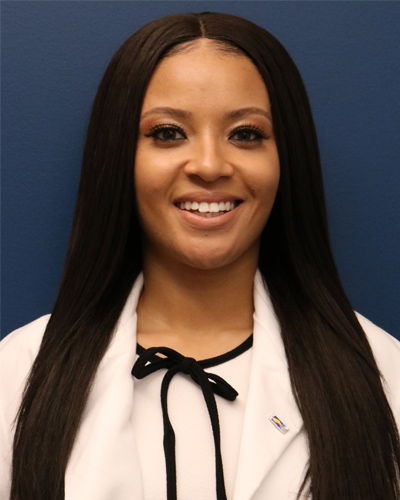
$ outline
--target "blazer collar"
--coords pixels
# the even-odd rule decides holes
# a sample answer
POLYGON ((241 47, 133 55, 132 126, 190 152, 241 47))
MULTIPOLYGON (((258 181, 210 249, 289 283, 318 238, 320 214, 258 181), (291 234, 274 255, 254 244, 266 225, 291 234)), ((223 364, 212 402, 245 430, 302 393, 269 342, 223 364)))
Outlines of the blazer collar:
POLYGON ((292 392, 284 346, 281 338, 280 327, 278 322, 260 272, 256 273, 254 284, 254 337, 252 362, 247 400, 243 426, 235 489, 234 500, 245 500, 250 499, 271 470, 273 466, 302 428, 302 420, 292 392), (286 433, 282 433, 269 419, 272 415, 276 415, 289 429, 286 433))
POLYGON ((136 350, 136 328, 137 322, 136 307, 143 285, 143 278, 141 274, 136 281, 119 319, 113 339, 99 366, 83 417, 67 470, 65 484, 65 500, 83 499, 88 500, 98 500, 123 499, 142 500, 144 496, 142 488, 141 468, 136 446, 134 433, 131 424, 131 415, 134 410, 132 397, 134 386, 131 370, 135 360, 136 350))

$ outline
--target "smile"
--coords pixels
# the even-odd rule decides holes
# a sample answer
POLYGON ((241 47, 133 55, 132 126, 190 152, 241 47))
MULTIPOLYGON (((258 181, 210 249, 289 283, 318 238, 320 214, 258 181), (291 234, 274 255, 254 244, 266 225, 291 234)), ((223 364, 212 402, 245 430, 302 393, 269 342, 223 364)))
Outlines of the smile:
POLYGON ((239 205, 241 201, 229 202, 231 201, 223 202, 215 202, 207 203, 209 202, 185 201, 180 202, 176 205, 182 210, 188 211, 192 213, 206 218, 217 217, 231 211, 239 205))

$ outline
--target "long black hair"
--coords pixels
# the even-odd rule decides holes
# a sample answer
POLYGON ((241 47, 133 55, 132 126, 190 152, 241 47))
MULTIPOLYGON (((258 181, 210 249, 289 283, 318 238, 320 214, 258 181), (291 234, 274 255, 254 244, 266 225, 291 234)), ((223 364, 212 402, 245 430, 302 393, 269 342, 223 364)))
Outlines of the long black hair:
POLYGON ((269 220, 261 236, 259 265, 281 326, 293 391, 303 419, 309 447, 309 467, 300 491, 310 491, 315 500, 394 500, 399 497, 400 444, 395 422, 383 389, 380 374, 367 339, 342 289, 330 248, 317 140, 307 95, 299 72, 283 46, 268 32, 245 19, 225 14, 204 13, 167 16, 149 23, 129 38, 113 57, 100 84, 92 111, 84 154, 80 186, 70 242, 58 297, 26 386, 18 416, 14 443, 11 500, 64 499, 64 476, 74 442, 97 369, 113 335, 117 321, 134 282, 142 267, 140 232, 132 177, 141 108, 146 89, 158 63, 179 45, 202 37, 215 40, 249 57, 258 69, 269 93, 281 170, 280 188, 269 220))

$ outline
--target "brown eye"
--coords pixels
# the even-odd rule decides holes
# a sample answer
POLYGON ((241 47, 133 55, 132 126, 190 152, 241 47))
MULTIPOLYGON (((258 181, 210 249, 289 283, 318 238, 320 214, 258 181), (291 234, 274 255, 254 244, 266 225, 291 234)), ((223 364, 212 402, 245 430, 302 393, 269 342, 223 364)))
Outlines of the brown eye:
POLYGON ((247 127, 240 128, 233 131, 229 138, 231 140, 235 142, 253 142, 260 141, 267 138, 265 134, 260 129, 253 127, 249 127, 245 126, 247 127))
POLYGON ((157 126, 152 128, 150 132, 145 137, 152 137, 156 140, 160 142, 172 142, 186 139, 186 136, 184 132, 181 128, 176 126, 167 125, 165 126, 157 126))

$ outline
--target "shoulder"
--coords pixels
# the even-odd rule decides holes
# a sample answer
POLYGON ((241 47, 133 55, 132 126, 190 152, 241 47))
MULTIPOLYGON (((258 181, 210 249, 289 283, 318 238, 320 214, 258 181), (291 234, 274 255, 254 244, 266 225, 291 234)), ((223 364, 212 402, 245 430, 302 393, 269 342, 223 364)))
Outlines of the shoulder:
POLYGON ((20 391, 35 359, 39 350, 42 338, 49 319, 51 315, 46 315, 11 333, 0 342, 0 378, 1 382, 0 391, 0 399, 3 400, 3 398, 20 391))
POLYGON ((3 370, 5 365, 9 365, 14 370, 22 367, 27 362, 31 365, 39 350, 44 331, 51 315, 45 315, 26 325, 14 331, 4 338, 0 343, 0 370, 3 370), (18 360, 18 362, 14 364, 10 363, 14 360, 18 360))
POLYGON ((373 352, 377 364, 382 376, 384 387, 396 417, 400 424, 400 342, 373 323, 369 320, 358 313, 356 313, 358 320, 366 335, 373 352))
POLYGON ((376 360, 380 369, 390 378, 397 377, 400 382, 400 342, 396 339, 366 318, 360 314, 356 312, 357 318, 365 333, 373 351, 376 360))

